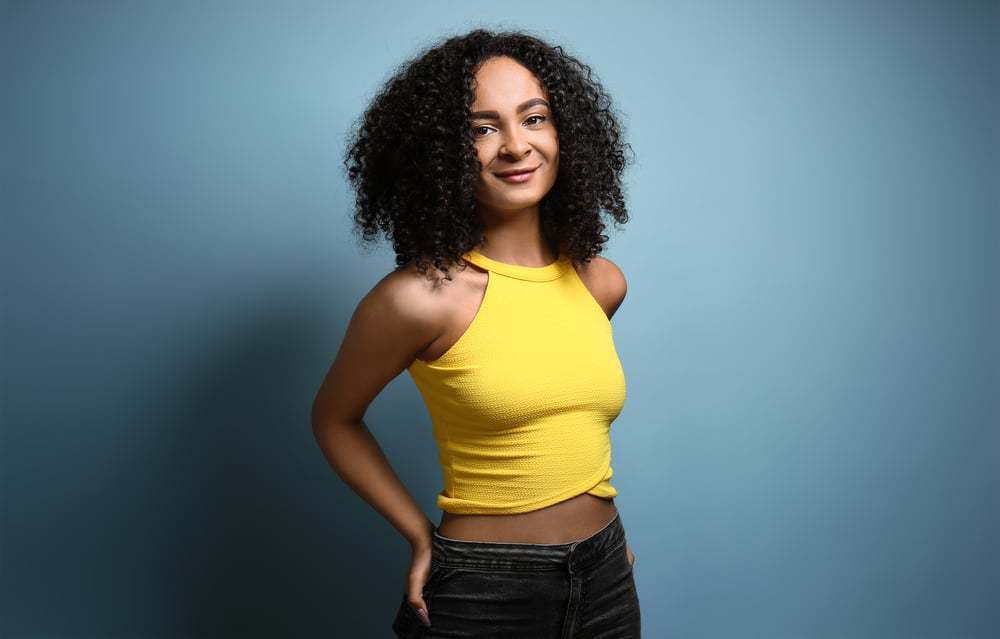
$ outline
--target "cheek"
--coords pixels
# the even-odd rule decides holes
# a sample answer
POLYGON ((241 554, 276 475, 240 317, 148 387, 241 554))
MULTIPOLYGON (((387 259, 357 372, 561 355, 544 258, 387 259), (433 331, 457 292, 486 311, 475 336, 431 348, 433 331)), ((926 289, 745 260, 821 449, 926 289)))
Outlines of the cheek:
POLYGON ((488 150, 483 146, 477 146, 477 150, 478 158, 481 168, 480 169, 481 174, 485 174, 488 170, 489 160, 490 156, 488 150))
POLYGON ((553 166, 557 165, 559 160, 560 146, 557 139, 551 137, 545 141, 544 145, 540 147, 546 156, 546 158, 553 166))
POLYGON ((554 141, 549 147, 548 152, 549 158, 551 163, 554 168, 558 168, 560 157, 560 148, 558 142, 554 141))

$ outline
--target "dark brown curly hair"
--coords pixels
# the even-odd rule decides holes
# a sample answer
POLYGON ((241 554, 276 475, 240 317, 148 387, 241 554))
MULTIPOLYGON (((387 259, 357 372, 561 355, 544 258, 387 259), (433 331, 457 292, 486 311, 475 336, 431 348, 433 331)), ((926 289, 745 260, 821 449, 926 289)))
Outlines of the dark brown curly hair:
POLYGON ((344 160, 347 177, 356 194, 353 216, 354 229, 364 241, 375 241, 381 232, 394 244, 397 268, 413 263, 424 276, 431 265, 450 279, 448 266, 461 263, 461 255, 484 240, 482 225, 475 208, 472 184, 481 170, 469 116, 475 98, 474 75, 482 63, 492 57, 509 56, 534 73, 549 94, 551 110, 560 145, 559 169, 556 181, 539 206, 542 237, 555 252, 578 262, 588 262, 608 240, 601 214, 605 210, 618 225, 628 221, 621 178, 627 163, 622 129, 609 97, 589 67, 560 47, 522 31, 495 32, 477 28, 464 35, 448 37, 429 46, 398 67, 353 126, 344 160))

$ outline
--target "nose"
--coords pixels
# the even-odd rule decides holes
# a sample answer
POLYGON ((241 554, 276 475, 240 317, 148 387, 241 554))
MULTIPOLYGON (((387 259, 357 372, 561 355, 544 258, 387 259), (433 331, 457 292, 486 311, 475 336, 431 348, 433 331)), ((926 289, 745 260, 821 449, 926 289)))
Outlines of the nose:
POLYGON ((518 158, 522 157, 530 150, 530 146, 520 130, 508 132, 500 149, 501 153, 518 158))

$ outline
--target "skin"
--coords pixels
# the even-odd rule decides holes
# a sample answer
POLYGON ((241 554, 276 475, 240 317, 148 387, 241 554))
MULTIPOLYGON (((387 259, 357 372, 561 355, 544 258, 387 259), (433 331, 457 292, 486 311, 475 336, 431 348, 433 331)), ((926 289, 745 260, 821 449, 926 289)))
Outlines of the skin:
MULTIPOLYGON (((343 341, 312 405, 312 428, 318 444, 334 471, 410 542, 412 556, 406 586, 410 605, 423 616, 430 614, 420 594, 429 574, 434 526, 403 485, 363 421, 368 406, 388 383, 406 370, 415 358, 434 360, 448 350, 471 324, 485 293, 488 273, 470 262, 464 270, 453 269, 453 281, 436 283, 419 274, 411 264, 384 276, 361 300, 351 316, 343 341)), ((527 266, 545 266, 557 259, 541 236, 538 203, 552 187, 558 174, 559 143, 548 106, 541 102, 517 109, 531 99, 548 100, 547 92, 531 72, 512 59, 504 57, 486 60, 475 75, 476 97, 471 124, 482 169, 473 188, 478 212, 484 226, 485 244, 475 247, 483 254, 498 261, 527 266), (495 173, 528 166, 539 167, 527 183, 507 183, 495 173), (483 118, 474 114, 486 111, 496 112, 483 118)), ((531 543, 564 543, 587 537, 610 521, 617 512, 613 499, 603 499, 585 493, 540 510, 508 515, 454 515, 443 511, 438 528, 441 535, 455 539, 531 543)), ((624 300, 628 286, 622 272, 612 261, 596 255, 588 265, 578 266, 580 278, 610 319, 624 300)), ((630 564, 636 558, 626 544, 630 564)))

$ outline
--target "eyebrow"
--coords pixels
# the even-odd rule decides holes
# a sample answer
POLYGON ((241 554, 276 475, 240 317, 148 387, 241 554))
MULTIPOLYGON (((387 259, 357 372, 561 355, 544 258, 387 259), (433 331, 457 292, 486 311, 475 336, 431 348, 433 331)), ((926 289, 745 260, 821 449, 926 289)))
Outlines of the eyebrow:
MULTIPOLYGON (((517 112, 519 113, 533 106, 542 105, 549 107, 548 102, 542 98, 535 97, 524 102, 517 107, 517 112)), ((494 111, 478 111, 470 113, 470 119, 488 119, 499 120, 500 118, 498 112, 494 111)))

